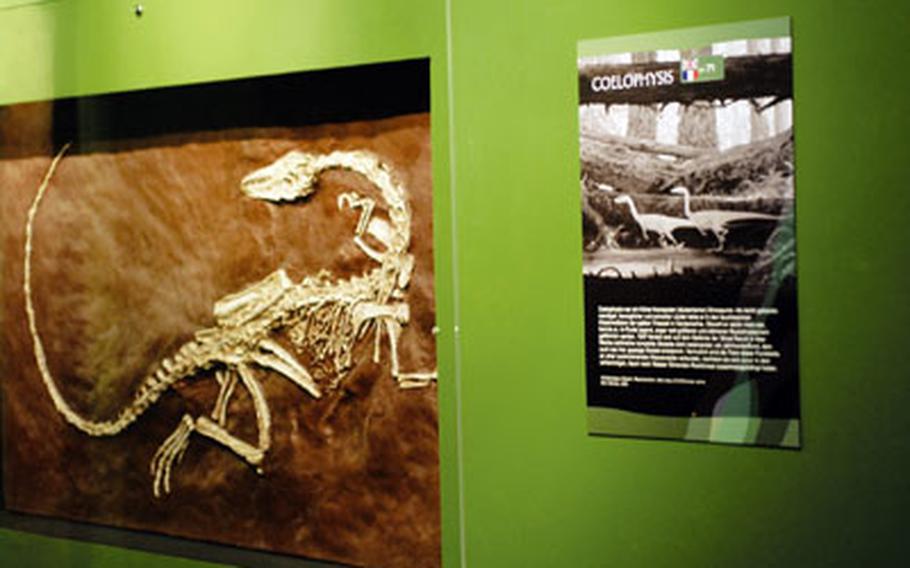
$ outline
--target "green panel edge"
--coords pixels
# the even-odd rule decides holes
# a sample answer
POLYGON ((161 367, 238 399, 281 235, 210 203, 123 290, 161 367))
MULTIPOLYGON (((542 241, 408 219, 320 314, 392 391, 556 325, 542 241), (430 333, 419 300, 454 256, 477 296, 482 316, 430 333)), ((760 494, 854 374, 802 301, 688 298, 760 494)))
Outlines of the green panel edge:
POLYGON ((578 42, 578 57, 584 57, 623 52, 631 52, 661 49, 683 49, 701 47, 711 43, 736 40, 781 37, 790 35, 790 17, 781 17, 707 26, 684 28, 659 32, 583 40, 578 42))
POLYGON ((132 568, 152 568, 160 566, 166 561, 168 567, 177 568, 213 568, 219 565, 206 562, 177 558, 133 550, 125 550, 112 546, 60 539, 18 532, 0 528, 0 548, 3 552, 4 565, 23 566, 99 566, 103 565, 118 566, 128 565, 132 568))
POLYGON ((747 444, 795 449, 800 448, 800 421, 796 419, 783 419, 752 417, 676 417, 651 415, 609 408, 589 407, 587 411, 587 420, 588 430, 591 434, 624 437, 638 437, 662 439, 671 439, 728 444, 747 444), (762 434, 763 429, 781 433, 772 440, 766 440, 762 434))

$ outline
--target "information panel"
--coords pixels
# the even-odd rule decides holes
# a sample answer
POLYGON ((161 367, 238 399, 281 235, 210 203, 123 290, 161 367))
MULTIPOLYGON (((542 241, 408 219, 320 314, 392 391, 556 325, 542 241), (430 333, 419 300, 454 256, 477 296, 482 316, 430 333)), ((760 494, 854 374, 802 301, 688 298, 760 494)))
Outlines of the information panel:
POLYGON ((797 335, 792 59, 789 19, 775 19, 580 42, 578 56, 581 207, 582 205, 588 423, 590 433, 796 448, 800 447, 797 335))

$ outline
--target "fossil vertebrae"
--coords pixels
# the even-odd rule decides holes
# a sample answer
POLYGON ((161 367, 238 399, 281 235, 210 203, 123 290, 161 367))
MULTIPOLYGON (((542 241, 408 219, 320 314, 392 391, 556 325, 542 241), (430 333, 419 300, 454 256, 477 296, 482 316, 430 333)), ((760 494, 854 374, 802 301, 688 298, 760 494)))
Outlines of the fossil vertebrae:
POLYGON ((318 177, 327 170, 338 169, 359 173, 376 186, 386 205, 389 222, 372 215, 376 204, 373 198, 350 191, 339 196, 337 207, 360 211, 352 240, 377 266, 355 277, 340 280, 324 269, 295 283, 282 268, 260 280, 215 302, 213 308, 214 326, 196 331, 194 336, 144 378, 131 401, 109 420, 92 420, 80 415, 65 401, 49 369, 35 314, 31 269, 35 216, 68 147, 64 147, 52 160, 27 215, 24 260, 24 290, 27 318, 38 370, 56 409, 73 426, 91 436, 114 436, 125 429, 177 382, 211 370, 220 389, 210 415, 185 414, 172 434, 161 445, 150 462, 155 497, 171 492, 171 471, 184 455, 193 432, 206 437, 229 449, 261 473, 260 465, 270 446, 271 415, 255 368, 273 371, 293 382, 312 397, 321 398, 324 388, 335 389, 355 364, 353 352, 355 344, 372 336, 374 361, 379 362, 383 335, 388 339, 391 374, 401 388, 424 387, 436 379, 436 372, 402 372, 398 356, 398 341, 411 316, 406 294, 415 263, 409 250, 411 216, 405 188, 377 156, 366 151, 338 151, 327 154, 311 154, 293 151, 245 177, 240 184, 243 193, 252 198, 276 202, 295 202, 315 191, 318 177), (253 403, 258 431, 256 442, 245 441, 229 431, 226 424, 229 403, 238 384, 247 390, 253 403), (284 332, 296 350, 311 352, 313 360, 332 375, 326 386, 319 385, 306 365, 274 338, 284 332), (364 237, 368 235, 382 246, 371 246, 364 237))

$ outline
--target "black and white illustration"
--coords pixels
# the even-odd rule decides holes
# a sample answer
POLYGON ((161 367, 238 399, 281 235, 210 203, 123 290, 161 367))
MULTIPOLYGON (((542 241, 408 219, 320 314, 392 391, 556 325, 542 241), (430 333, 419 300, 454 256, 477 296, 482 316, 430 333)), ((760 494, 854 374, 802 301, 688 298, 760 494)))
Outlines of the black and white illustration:
POLYGON ((790 39, 786 37, 716 43, 701 49, 661 50, 580 58, 578 62, 581 92, 579 111, 581 160, 580 185, 583 215, 584 273, 588 277, 725 283, 751 298, 760 298, 771 279, 794 267, 793 230, 794 176, 790 39), (699 57, 723 68, 722 79, 686 82, 685 68, 697 65, 699 57))

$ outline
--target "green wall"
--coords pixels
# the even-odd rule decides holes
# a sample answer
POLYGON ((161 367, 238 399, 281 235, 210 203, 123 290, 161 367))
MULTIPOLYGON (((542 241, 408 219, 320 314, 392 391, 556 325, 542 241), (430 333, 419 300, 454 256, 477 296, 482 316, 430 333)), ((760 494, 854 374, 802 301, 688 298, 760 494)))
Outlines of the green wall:
MULTIPOLYGON (((910 491, 904 472, 908 454, 910 391, 904 385, 910 360, 904 328, 910 317, 906 243, 910 234, 901 217, 910 210, 910 194, 901 184, 907 160, 906 30, 910 28, 910 10, 904 2, 767 0, 763 3, 577 0, 572 2, 451 0, 451 21, 444 1, 344 0, 249 2, 239 0, 145 1, 146 15, 139 21, 128 10, 132 3, 71 1, 0 11, 0 97, 2 102, 429 55, 432 59, 434 169, 440 317, 444 551, 447 566, 459 565, 457 421, 462 423, 464 560, 468 566, 814 566, 884 564, 899 558, 910 491), (794 451, 589 437, 585 434, 575 49, 581 39, 786 15, 793 16, 804 450, 794 451), (456 244, 451 241, 450 165, 454 182, 456 244), (458 312, 459 341, 450 333, 458 312)), ((21 563, 41 547, 40 565, 113 566, 151 561, 140 553, 88 544, 56 541, 0 530, 0 557, 21 563)))
POLYGON ((907 3, 846 1, 758 2, 650 0, 549 2, 457 0, 453 1, 453 70, 458 248, 461 300, 466 556, 468 566, 853 566, 896 558, 902 547, 910 490, 905 474, 910 426, 906 325, 908 319, 906 249, 910 230, 902 221, 910 206, 905 182, 908 126, 906 88, 908 9, 907 3), (582 39, 785 15, 793 16, 797 177, 803 451, 789 451, 585 436, 578 159, 575 58, 576 41, 582 39))

